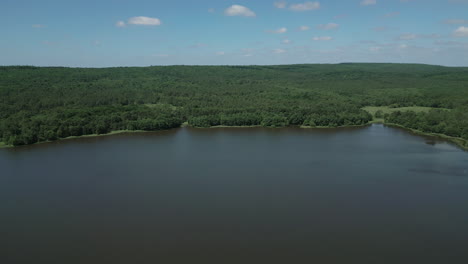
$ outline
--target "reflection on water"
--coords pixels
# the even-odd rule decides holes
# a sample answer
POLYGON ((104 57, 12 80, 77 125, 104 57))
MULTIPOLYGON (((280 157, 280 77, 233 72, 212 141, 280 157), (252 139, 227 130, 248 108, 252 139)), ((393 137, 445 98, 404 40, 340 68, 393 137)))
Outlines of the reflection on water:
POLYGON ((429 139, 379 125, 364 128, 317 130, 291 128, 281 129, 254 128, 184 129, 161 132, 78 139, 18 148, 0 150, 0 263, 307 263, 465 263, 468 257, 468 153, 442 141, 434 140, 432 144, 425 144, 429 139))

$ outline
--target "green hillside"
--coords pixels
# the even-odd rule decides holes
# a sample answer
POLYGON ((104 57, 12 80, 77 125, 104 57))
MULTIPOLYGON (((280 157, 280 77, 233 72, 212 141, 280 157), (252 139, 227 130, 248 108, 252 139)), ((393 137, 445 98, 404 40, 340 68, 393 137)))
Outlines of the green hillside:
POLYGON ((0 67, 0 140, 9 145, 21 145, 75 136, 106 133, 119 130, 155 130, 175 128, 186 122, 195 127, 226 126, 250 126, 255 125, 279 127, 292 125, 330 127, 368 124, 374 117, 364 108, 369 106, 397 109, 401 107, 415 107, 424 111, 399 110, 382 112, 381 120, 426 132, 468 139, 468 68, 462 68, 409 64, 367 64, 345 63, 343 64, 260 66, 174 66, 160 67, 78 68, 14 66, 0 67))

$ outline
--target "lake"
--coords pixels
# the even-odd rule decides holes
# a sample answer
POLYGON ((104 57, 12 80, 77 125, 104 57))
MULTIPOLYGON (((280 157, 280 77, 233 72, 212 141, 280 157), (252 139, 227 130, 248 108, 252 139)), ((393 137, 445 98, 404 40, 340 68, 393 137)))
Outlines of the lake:
POLYGON ((183 128, 164 132, 124 134, 103 137, 85 138, 0 150, 0 263, 87 263, 317 263, 468 263, 468 153, 447 142, 415 135, 402 130, 373 124, 369 127, 336 129, 262 128, 236 128, 199 129, 183 128))

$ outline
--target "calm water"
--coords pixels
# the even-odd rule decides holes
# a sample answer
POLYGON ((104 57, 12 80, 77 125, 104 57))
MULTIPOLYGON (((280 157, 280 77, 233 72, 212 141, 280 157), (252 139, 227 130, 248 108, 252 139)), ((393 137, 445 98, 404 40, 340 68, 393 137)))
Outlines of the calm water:
POLYGON ((329 130, 279 129, 182 129, 165 132, 122 135, 72 140, 0 151, 0 263, 96 264, 107 263, 325 263, 468 263, 468 154, 452 145, 378 125, 363 128, 329 130))

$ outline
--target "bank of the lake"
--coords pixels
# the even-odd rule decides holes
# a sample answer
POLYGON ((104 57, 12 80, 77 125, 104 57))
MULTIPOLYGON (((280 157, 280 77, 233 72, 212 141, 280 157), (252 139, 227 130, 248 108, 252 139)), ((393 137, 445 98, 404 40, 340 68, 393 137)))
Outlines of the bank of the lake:
POLYGON ((462 149, 468 151, 468 141, 462 138, 448 136, 443 134, 433 133, 424 132, 416 129, 408 128, 398 124, 388 123, 381 123, 387 126, 399 128, 407 131, 417 135, 432 137, 442 139, 450 142, 453 143, 462 149))
MULTIPOLYGON (((377 120, 375 119, 365 124, 359 125, 353 125, 333 127, 317 126, 314 127, 310 126, 296 126, 302 129, 331 129, 350 128, 363 127, 375 124, 381 124, 406 130, 406 131, 422 136, 427 136, 442 139, 453 143, 464 150, 468 151, 468 141, 461 138, 453 137, 442 134, 433 133, 429 133, 409 128, 396 124, 386 123, 382 120, 377 120)), ((101 137, 127 133, 146 133, 162 131, 164 130, 151 131, 139 130, 118 130, 103 134, 94 134, 78 136, 74 136, 63 138, 53 141, 47 141, 31 144, 34 145, 66 140, 83 138, 96 137, 101 137)), ((214 126, 206 128, 207 127, 195 127, 185 123, 180 127, 190 127, 198 129, 206 129, 229 128, 240 128, 244 129, 255 128, 261 128, 264 126, 214 126)), ((13 148, 16 146, 10 145, 6 145, 4 142, 0 142, 0 148, 13 148)), ((290 127, 290 126, 264 127, 265 128, 278 128, 278 129, 290 127)))
MULTIPOLYGON (((143 133, 156 132, 154 131, 134 130, 115 130, 117 131, 112 131, 108 133, 102 134, 93 134, 77 136, 72 136, 64 138, 62 138, 52 141, 47 141, 39 142, 29 145, 37 145, 55 142, 60 141, 64 141, 68 140, 84 138, 101 137, 110 136, 119 134, 132 133, 143 133)), ((0 142, 0 148, 13 148, 18 146, 8 145, 3 142, 0 142)))

